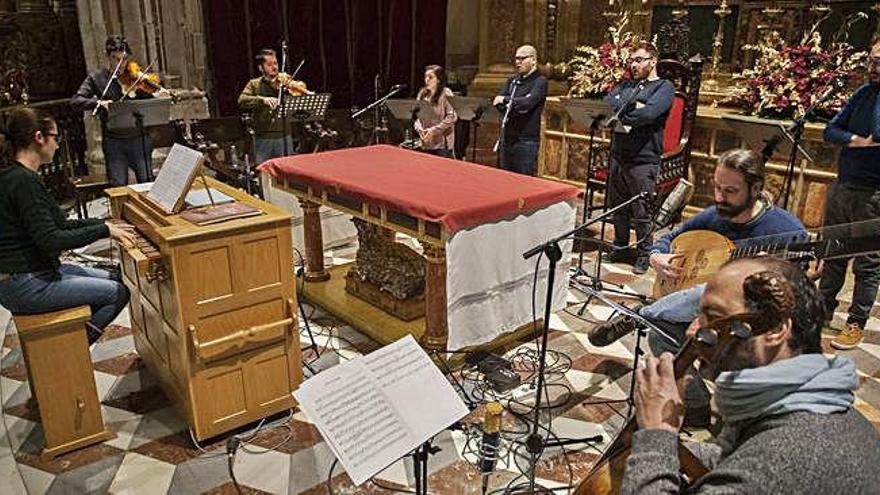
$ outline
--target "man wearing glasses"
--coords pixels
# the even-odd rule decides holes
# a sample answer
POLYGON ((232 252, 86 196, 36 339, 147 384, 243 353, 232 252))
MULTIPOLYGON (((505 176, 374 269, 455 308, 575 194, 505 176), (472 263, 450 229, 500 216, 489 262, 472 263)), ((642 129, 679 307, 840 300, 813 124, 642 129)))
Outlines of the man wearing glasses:
MULTIPOLYGON (((675 88, 671 82, 659 78, 657 72, 657 50, 651 43, 639 43, 629 59, 631 79, 623 81, 603 99, 619 114, 619 124, 614 130, 610 156, 608 186, 609 206, 614 207, 643 192, 650 192, 654 190, 662 154, 664 127, 674 98, 675 88)), ((616 214, 613 219, 615 251, 607 258, 612 262, 635 262, 633 273, 644 274, 649 266, 649 254, 652 241, 651 208, 649 199, 641 199, 616 214), (638 238, 635 255, 628 247, 631 220, 638 238)))
POLYGON ((500 93, 494 98, 493 103, 504 116, 498 144, 501 168, 526 175, 535 175, 540 135, 540 120, 546 97, 548 84, 546 78, 537 72, 537 52, 533 46, 525 45, 517 48, 514 63, 518 74, 510 78, 501 89, 500 93))
MULTIPOLYGON (((838 179, 828 190, 825 207, 825 226, 831 226, 880 218, 880 108, 878 98, 880 87, 880 37, 874 41, 870 54, 869 82, 858 88, 843 108, 827 125, 824 134, 825 140, 842 146, 838 161, 838 179)), ((855 348, 862 342, 865 325, 877 296, 880 279, 880 254, 857 255, 853 259, 853 272, 856 278, 845 327, 832 342, 833 347, 843 350, 855 348)), ((838 304, 837 295, 844 283, 849 257, 825 261, 820 282, 820 290, 824 299, 829 323, 838 304)), ((858 232, 831 228, 827 234, 845 237, 858 232)))

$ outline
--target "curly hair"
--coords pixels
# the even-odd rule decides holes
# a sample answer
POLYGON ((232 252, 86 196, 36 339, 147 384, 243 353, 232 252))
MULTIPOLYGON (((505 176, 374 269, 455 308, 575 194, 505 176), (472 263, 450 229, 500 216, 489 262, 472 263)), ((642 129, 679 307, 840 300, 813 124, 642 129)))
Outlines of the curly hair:
MULTIPOLYGON (((791 337, 788 343, 793 352, 799 354, 821 353, 821 328, 826 316, 826 309, 818 289, 799 266, 782 259, 766 256, 741 258, 728 262, 728 264, 745 261, 756 262, 769 272, 774 272, 784 277, 794 297, 794 306, 788 310, 793 323, 791 337)), ((746 302, 750 309, 760 314, 772 310, 771 303, 754 301, 748 297, 746 302)), ((744 292, 751 291, 750 284, 744 283, 744 292)), ((768 292, 780 292, 774 289, 768 292)))

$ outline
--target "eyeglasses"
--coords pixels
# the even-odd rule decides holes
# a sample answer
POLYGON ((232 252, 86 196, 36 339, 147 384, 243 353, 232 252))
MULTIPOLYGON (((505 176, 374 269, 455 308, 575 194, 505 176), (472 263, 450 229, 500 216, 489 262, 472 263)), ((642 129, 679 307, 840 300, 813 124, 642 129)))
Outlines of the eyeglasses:
POLYGON ((533 55, 528 55, 526 56, 516 56, 513 58, 517 61, 521 61, 533 57, 533 55))
POLYGON ((56 141, 57 142, 61 142, 62 138, 60 134, 58 133, 45 132, 44 135, 47 136, 54 137, 56 141))
POLYGON ((635 57, 629 58, 628 63, 631 64, 635 63, 640 64, 653 59, 653 57, 648 56, 650 57, 635 57))

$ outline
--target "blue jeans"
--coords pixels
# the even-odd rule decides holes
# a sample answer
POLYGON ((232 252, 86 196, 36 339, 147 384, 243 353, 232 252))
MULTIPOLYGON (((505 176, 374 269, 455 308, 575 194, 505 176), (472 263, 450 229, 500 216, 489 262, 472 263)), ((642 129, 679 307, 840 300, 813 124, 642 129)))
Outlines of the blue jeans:
MULTIPOLYGON (((14 314, 39 314, 89 304, 92 313, 89 323, 100 330, 109 325, 128 303, 130 294, 117 272, 75 265, 63 264, 56 270, 13 274, 0 282, 0 303, 14 314)), ((90 334, 90 343, 98 337, 90 334)))
POLYGON ((700 299, 705 288, 705 284, 700 284, 691 288, 674 292, 660 298, 651 304, 640 308, 638 312, 642 316, 650 320, 661 320, 672 323, 690 323, 698 316, 700 299))
POLYGON ((506 170, 526 175, 534 176, 536 172, 536 165, 539 146, 539 141, 536 139, 519 139, 519 140, 503 142, 501 152, 501 167, 506 170))
POLYGON ((113 186, 128 185, 128 171, 130 167, 135 172, 137 183, 152 181, 150 162, 152 151, 152 147, 149 137, 144 140, 139 136, 128 138, 119 138, 109 137, 105 135, 103 139, 103 149, 105 160, 106 172, 109 183, 113 186))
MULTIPOLYGON (((284 150, 285 138, 280 136, 278 137, 256 137, 254 140, 254 165, 258 165, 270 159, 285 156, 284 150)), ((287 146, 287 155, 291 155, 296 154, 293 142, 291 136, 286 136, 287 146)))

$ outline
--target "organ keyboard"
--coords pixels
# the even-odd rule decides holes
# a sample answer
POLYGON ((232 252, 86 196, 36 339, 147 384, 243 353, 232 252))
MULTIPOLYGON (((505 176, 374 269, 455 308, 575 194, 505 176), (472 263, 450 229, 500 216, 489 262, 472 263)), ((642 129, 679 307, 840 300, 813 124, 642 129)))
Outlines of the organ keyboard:
POLYGON ((108 190, 113 217, 135 225, 138 234, 137 245, 121 250, 123 280, 131 292, 130 308, 135 347, 144 362, 189 424, 197 440, 208 438, 293 407, 292 394, 302 379, 292 262, 291 218, 288 213, 208 177, 209 186, 262 211, 262 215, 197 227, 177 215, 166 215, 141 194, 125 186, 108 190))

